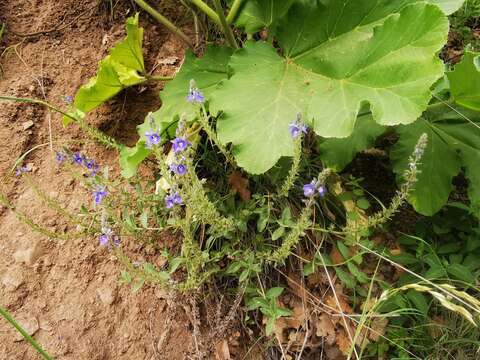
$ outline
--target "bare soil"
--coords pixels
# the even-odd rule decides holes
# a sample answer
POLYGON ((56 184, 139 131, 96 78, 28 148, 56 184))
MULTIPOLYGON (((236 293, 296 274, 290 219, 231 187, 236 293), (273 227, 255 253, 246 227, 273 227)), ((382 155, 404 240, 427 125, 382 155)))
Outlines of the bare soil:
MULTIPOLYGON (((189 306, 172 306, 172 297, 156 289, 147 287, 136 293, 118 282, 121 265, 107 249, 99 247, 97 239, 52 240, 37 234, 16 219, 11 210, 0 207, 0 306, 7 308, 33 335, 51 356, 58 359, 187 359, 196 353, 189 306)), ((124 35, 123 25, 125 18, 133 13, 129 1, 120 1, 111 14, 108 1, 88 0, 2 0, 0 4, 0 22, 5 22, 9 30, 0 43, 0 94, 43 99, 62 107, 62 96, 74 94, 77 88, 95 74, 98 61, 106 55, 109 48, 124 35)), ((116 166, 116 155, 88 139, 74 125, 64 130, 59 116, 38 105, 0 102, 0 174, 5 175, 12 167, 16 159, 30 149, 36 148, 25 157, 33 169, 32 176, 45 192, 65 204, 73 212, 90 200, 88 194, 66 174, 59 171, 53 159, 50 142, 57 148, 64 144, 84 152, 104 165, 116 166)), ((160 107, 158 92, 163 84, 155 83, 127 91, 89 117, 91 123, 125 143, 135 143, 136 125, 142 122, 147 113, 160 107)), ((144 14, 140 23, 145 29, 145 56, 148 69, 156 67, 154 75, 172 75, 180 64, 184 53, 184 45, 144 14)), ((34 220, 57 232, 75 232, 56 213, 41 203, 33 190, 17 179, 1 185, 17 208, 23 210, 34 220)), ((0 359, 38 359, 39 355, 4 321, 0 318, 0 359)), ((190 25, 180 24, 188 34, 190 25)))

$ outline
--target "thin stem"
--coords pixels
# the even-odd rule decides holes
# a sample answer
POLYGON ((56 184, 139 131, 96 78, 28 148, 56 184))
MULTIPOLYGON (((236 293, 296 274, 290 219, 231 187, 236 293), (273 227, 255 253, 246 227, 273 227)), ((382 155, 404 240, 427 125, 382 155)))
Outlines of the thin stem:
POLYGON ((213 21, 219 26, 221 26, 221 22, 219 17, 216 12, 212 9, 205 3, 201 0, 191 0, 191 2, 195 5, 213 21))
POLYGON ((142 8, 142 9, 148 13, 156 20, 163 25, 169 30, 176 35, 182 39, 189 47, 193 49, 193 45, 188 37, 176 26, 173 23, 144 1, 142 0, 134 0, 136 4, 142 8))
POLYGON ((53 360, 41 347, 23 328, 12 316, 7 310, 1 307, 0 308, 0 314, 27 340, 44 359, 49 360, 53 360))
POLYGON ((232 31, 228 24, 224 14, 224 11, 222 6, 220 0, 214 0, 215 8, 216 6, 217 13, 220 19, 221 25, 223 29, 225 35, 230 46, 236 49, 239 49, 232 31))
POLYGON ((230 24, 234 21, 243 2, 243 0, 235 0, 231 7, 229 12, 226 18, 228 24, 230 24))
POLYGON ((174 77, 164 76, 148 75, 146 76, 147 80, 158 81, 170 81, 174 79, 174 77))

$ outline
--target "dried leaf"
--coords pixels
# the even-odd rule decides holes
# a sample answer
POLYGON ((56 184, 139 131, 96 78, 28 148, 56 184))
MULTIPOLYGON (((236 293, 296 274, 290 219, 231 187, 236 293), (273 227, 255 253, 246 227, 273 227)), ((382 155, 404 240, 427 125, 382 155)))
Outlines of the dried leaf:
POLYGON ((373 341, 375 342, 377 341, 385 334, 387 325, 388 325, 388 318, 384 317, 375 317, 371 323, 370 322, 370 327, 371 329, 368 334, 368 338, 373 341))
POLYGON ((224 341, 217 343, 216 348, 215 355, 215 359, 218 360, 231 360, 231 358, 228 343, 226 340, 222 340, 224 341))
POLYGON ((331 318, 326 313, 322 313, 319 318, 315 323, 316 331, 316 337, 324 337, 327 344, 331 345, 335 342, 336 336, 335 325, 331 318))
POLYGON ((337 265, 342 263, 346 260, 344 258, 336 246, 333 246, 331 251, 330 253, 330 257, 334 265, 337 265))
POLYGON ((249 187, 249 180, 242 176, 242 174, 238 171, 233 171, 229 176, 229 183, 232 188, 238 193, 240 197, 243 201, 247 201, 251 199, 251 192, 248 187, 249 187))

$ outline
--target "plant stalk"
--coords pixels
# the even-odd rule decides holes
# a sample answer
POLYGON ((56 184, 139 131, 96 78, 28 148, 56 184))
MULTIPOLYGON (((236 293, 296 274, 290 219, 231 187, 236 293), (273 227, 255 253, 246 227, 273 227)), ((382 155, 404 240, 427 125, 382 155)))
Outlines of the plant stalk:
POLYGON ((49 360, 53 360, 41 347, 23 328, 11 315, 7 310, 1 307, 0 308, 0 315, 4 317, 23 337, 27 340, 44 359, 49 360))
POLYGON ((194 48, 192 43, 188 37, 176 26, 173 23, 143 0, 134 0, 136 4, 149 14, 156 20, 163 25, 169 30, 183 40, 190 48, 194 48))
POLYGON ((221 21, 219 17, 216 12, 212 9, 205 3, 201 0, 189 0, 195 5, 213 21, 219 26, 221 26, 221 21))
POLYGON ((226 18, 228 24, 232 24, 236 17, 241 6, 243 2, 243 0, 235 0, 226 18))
POLYGON ((214 0, 214 2, 219 19, 220 17, 221 26, 223 29, 225 35, 230 46, 234 48, 235 49, 239 49, 232 31, 228 24, 224 14, 223 8, 221 4, 220 0, 214 0))
POLYGON ((170 81, 174 79, 174 77, 164 76, 163 76, 150 75, 146 76, 147 80, 160 81, 170 81))

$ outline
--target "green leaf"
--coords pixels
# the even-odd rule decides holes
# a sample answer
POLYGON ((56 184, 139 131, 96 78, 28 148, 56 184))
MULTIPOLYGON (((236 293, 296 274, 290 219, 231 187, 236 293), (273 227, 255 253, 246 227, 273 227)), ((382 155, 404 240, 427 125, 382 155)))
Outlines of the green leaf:
POLYGON ((407 299, 424 315, 427 315, 429 307, 426 296, 423 294, 417 291, 413 290, 409 290, 406 294, 407 299))
MULTIPOLYGON (((228 77, 228 63, 233 50, 226 47, 209 46, 206 51, 203 57, 197 58, 191 51, 187 51, 183 65, 173 80, 168 82, 160 94, 162 105, 160 109, 152 114, 156 122, 160 127, 160 123, 170 123, 178 119, 180 115, 184 115, 188 121, 194 120, 197 116, 198 106, 188 103, 186 99, 188 94, 191 80, 195 80, 196 85, 205 97, 206 101, 210 99, 212 92, 220 81, 228 77)), ((148 126, 149 119, 145 122, 148 126)))
POLYGON ((341 282, 347 287, 351 289, 354 289, 356 285, 356 282, 354 278, 348 273, 340 267, 336 267, 334 268, 337 275, 341 282))
POLYGON ((145 141, 139 141, 135 147, 123 147, 120 152, 119 160, 121 169, 121 173, 124 178, 129 178, 135 175, 138 167, 141 162, 150 154, 151 150, 145 147, 145 141))
MULTIPOLYGON (((138 27, 138 13, 133 17, 128 18, 126 23, 127 33, 127 37, 121 42, 111 49, 109 55, 99 62, 99 68, 95 77, 91 78, 88 83, 82 86, 77 92, 74 101, 74 106, 73 113, 79 111, 86 113, 97 107, 117 94, 125 88, 131 86, 144 82, 146 79, 137 72, 145 72, 143 60, 142 47, 143 29, 138 27)), ((66 126, 73 120, 65 116, 63 121, 66 126)))
POLYGON ((459 280, 466 282, 466 283, 471 285, 475 285, 475 277, 472 273, 467 267, 457 263, 453 263, 446 267, 446 270, 448 274, 459 280))
POLYGON ((451 94, 457 104, 473 110, 480 111, 480 72, 477 66, 480 58, 479 54, 470 51, 466 51, 461 62, 456 65, 454 70, 446 73, 450 83, 451 94))
POLYGON ((429 2, 438 6, 448 15, 453 13, 459 9, 465 1, 466 0, 426 0, 429 2))
POLYGON ((356 201, 357 208, 358 207, 364 210, 368 209, 370 206, 370 202, 365 198, 361 198, 356 201))
POLYGON ((352 133, 359 110, 366 102, 371 106, 373 119, 380 125, 408 124, 417 119, 425 109, 430 99, 430 87, 443 73, 443 65, 436 55, 445 42, 448 30, 448 22, 445 16, 437 7, 421 2, 405 7, 405 1, 399 0, 379 3, 372 0, 330 1, 325 5, 315 2, 296 2, 279 24, 276 36, 285 58, 270 44, 259 42, 248 42, 232 56, 230 63, 234 73, 230 80, 224 81, 211 97, 211 108, 214 113, 224 111, 217 124, 219 140, 226 144, 232 142, 234 154, 239 165, 255 175, 269 170, 282 156, 293 156, 293 141, 289 132, 289 125, 301 112, 306 122, 310 123, 317 134, 326 137, 347 137, 352 133))
POLYGON ((357 153, 368 148, 372 147, 375 143, 376 138, 385 132, 385 127, 376 123, 370 113, 357 119, 353 132, 349 137, 342 139, 331 138, 323 140, 319 145, 320 158, 324 161, 325 165, 338 171, 342 170, 353 160, 357 153))
POLYGON ((280 287, 276 287, 269 289, 266 293, 266 297, 269 299, 275 299, 279 297, 282 293, 284 290, 284 288, 280 287))
MULTIPOLYGON (((459 122, 454 119, 450 121, 444 119, 449 116, 444 114, 437 122, 436 114, 428 113, 424 116, 432 115, 431 122, 421 119, 412 125, 400 127, 397 131, 401 137, 391 152, 391 157, 398 182, 402 182, 402 174, 408 166, 408 158, 413 151, 415 145, 422 133, 428 133, 428 144, 421 162, 418 168, 421 172, 418 176, 418 180, 408 199, 416 211, 424 215, 431 216, 441 209, 447 201, 450 193, 453 189, 452 180, 459 172, 461 167, 465 167, 465 174, 469 182, 469 197, 473 207, 478 209, 480 205, 480 132, 478 116, 469 122, 459 122)), ((463 117, 454 112, 449 114, 455 118, 463 117)))
POLYGON ((272 240, 274 241, 278 239, 283 236, 285 232, 285 228, 283 227, 278 227, 272 234, 272 240))
POLYGON ((286 13, 294 1, 295 0, 247 0, 239 13, 235 22, 236 27, 245 29, 248 34, 251 34, 259 31, 267 27, 273 27, 279 18, 286 14, 286 13))
POLYGON ((420 172, 415 186, 408 199, 410 204, 414 207, 417 212, 429 216, 434 214, 447 202, 449 195, 453 188, 452 179, 460 171, 460 166, 457 155, 451 151, 447 143, 435 133, 431 125, 423 119, 421 119, 414 124, 404 127, 400 127, 397 131, 400 136, 399 140, 391 152, 391 159, 394 165, 393 169, 397 176, 397 182, 403 182, 403 175, 409 164, 408 158, 412 154, 420 136, 425 132, 428 136, 428 143, 420 164, 418 168, 420 172))
POLYGON ((133 69, 141 73, 145 73, 144 61, 142 51, 143 33, 144 29, 138 26, 139 14, 137 13, 136 15, 127 19, 126 24, 126 29, 127 35, 125 39, 110 50, 110 54, 113 60, 125 66, 125 67, 133 69))

